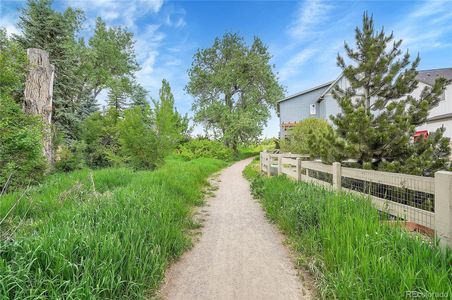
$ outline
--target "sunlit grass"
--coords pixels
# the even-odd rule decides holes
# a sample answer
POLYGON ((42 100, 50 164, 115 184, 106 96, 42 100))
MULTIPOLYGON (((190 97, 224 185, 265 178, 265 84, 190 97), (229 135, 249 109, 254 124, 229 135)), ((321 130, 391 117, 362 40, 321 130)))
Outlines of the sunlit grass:
MULTIPOLYGON (((0 227, 1 232, 10 232, 0 240, 0 299, 99 299, 140 298, 156 289, 169 263, 192 245, 187 231, 191 225, 191 207, 202 202, 201 189, 209 175, 223 167, 226 163, 211 159, 200 159, 188 162, 171 160, 162 168, 154 172, 136 172, 126 169, 83 170, 67 174, 55 174, 40 186, 32 188, 0 227)), ((0 197, 0 221, 5 216, 21 192, 0 197)))
POLYGON ((253 192, 260 200, 268 215, 288 236, 293 248, 297 251, 300 264, 311 270, 317 280, 319 297, 329 299, 409 299, 407 292, 412 291, 424 292, 424 295, 434 295, 435 292, 452 294, 452 251, 443 251, 433 242, 427 242, 424 238, 413 235, 400 228, 383 224, 378 211, 374 209, 368 199, 349 194, 331 192, 320 187, 304 183, 297 183, 284 177, 276 177, 268 178, 260 177, 253 164, 245 169, 245 176, 251 180, 253 192))

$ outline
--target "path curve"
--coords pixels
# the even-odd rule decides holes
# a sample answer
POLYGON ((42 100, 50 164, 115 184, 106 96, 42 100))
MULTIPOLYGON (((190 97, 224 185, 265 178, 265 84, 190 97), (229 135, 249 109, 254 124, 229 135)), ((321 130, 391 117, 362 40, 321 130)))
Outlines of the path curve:
POLYGON ((282 244, 283 238, 276 228, 266 220, 263 210, 251 196, 248 181, 242 177, 242 171, 246 165, 250 163, 252 159, 247 159, 236 163, 224 170, 220 176, 219 187, 214 196, 203 209, 207 217, 199 240, 191 251, 185 253, 179 261, 171 267, 167 273, 166 282, 160 292, 164 299, 264 299, 310 299, 308 290, 303 287, 286 249, 282 244))

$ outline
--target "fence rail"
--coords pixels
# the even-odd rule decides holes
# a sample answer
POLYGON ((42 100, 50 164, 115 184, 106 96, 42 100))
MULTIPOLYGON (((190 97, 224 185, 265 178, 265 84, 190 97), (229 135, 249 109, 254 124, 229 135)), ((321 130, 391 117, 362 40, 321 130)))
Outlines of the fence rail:
POLYGON ((332 189, 369 196, 374 206, 378 209, 398 218, 421 225, 435 232, 440 239, 441 244, 452 246, 452 172, 440 171, 436 173, 434 178, 402 174, 342 167, 340 163, 335 163, 328 165, 315 161, 309 161, 308 157, 294 154, 274 154, 263 152, 260 155, 260 170, 269 176, 283 174, 297 181, 302 181, 316 184, 332 189))

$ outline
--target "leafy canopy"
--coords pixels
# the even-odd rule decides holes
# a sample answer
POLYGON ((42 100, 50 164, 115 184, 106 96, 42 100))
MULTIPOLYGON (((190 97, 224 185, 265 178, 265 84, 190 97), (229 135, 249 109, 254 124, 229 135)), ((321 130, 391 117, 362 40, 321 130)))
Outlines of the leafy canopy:
POLYGON ((237 34, 227 33, 221 38, 216 38, 211 48, 199 50, 195 54, 193 63, 189 71, 189 82, 185 88, 195 99, 192 107, 195 114, 194 120, 204 125, 206 129, 211 131, 215 137, 221 137, 225 144, 235 150, 240 142, 246 143, 255 140, 261 133, 263 128, 270 116, 270 108, 274 107, 277 100, 283 98, 283 89, 278 82, 270 61, 271 57, 267 48, 258 37, 255 37, 251 46, 247 45, 242 37, 237 34))

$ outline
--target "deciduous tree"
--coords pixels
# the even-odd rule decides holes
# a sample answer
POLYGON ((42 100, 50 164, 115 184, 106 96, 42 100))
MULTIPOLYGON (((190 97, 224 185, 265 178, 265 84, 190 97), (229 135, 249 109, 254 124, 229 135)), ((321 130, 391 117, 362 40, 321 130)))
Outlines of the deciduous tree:
POLYGON ((283 98, 283 89, 277 79, 270 62, 271 56, 267 48, 259 38, 255 37, 251 46, 247 45, 242 37, 237 34, 226 33, 222 38, 216 38, 211 48, 199 50, 195 55, 193 63, 189 71, 189 82, 185 88, 195 99, 192 107, 195 114, 194 120, 204 125, 207 129, 220 136, 226 145, 236 150, 239 143, 252 141, 258 137, 270 116, 270 109, 274 107, 277 100, 283 98))

